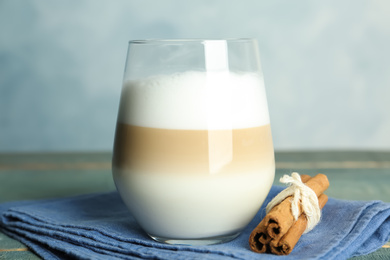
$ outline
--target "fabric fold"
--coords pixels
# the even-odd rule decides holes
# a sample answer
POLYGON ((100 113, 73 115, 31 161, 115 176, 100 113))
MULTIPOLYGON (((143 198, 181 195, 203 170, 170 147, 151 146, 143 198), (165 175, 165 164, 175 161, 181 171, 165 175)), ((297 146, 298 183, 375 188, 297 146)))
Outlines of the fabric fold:
MULTIPOLYGON (((249 234, 265 215, 265 206, 283 187, 273 186, 266 200, 253 220, 243 231, 241 235, 232 241, 223 244, 203 246, 169 245, 156 242, 151 239, 143 232, 122 202, 117 192, 91 194, 67 198, 33 201, 11 202, 0 204, 0 227, 1 231, 13 238, 19 240, 44 259, 66 259, 70 258, 85 259, 193 259, 197 258, 206 259, 278 259, 282 256, 255 253, 249 250, 248 240, 249 234)), ((311 231, 303 235, 291 254, 281 258, 296 259, 308 258, 313 259, 334 259, 347 258, 372 252, 379 248, 389 240, 390 234, 390 204, 379 201, 349 201, 330 198, 323 210, 321 222, 311 231)))

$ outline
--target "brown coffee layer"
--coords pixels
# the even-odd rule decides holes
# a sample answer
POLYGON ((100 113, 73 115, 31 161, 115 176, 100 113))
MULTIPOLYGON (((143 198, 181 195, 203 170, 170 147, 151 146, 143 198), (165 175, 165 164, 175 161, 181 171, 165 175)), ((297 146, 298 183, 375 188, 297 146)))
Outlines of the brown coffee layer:
POLYGON ((165 129, 135 126, 121 123, 117 124, 114 146, 113 167, 124 170, 158 173, 183 174, 206 174, 237 173, 244 171, 256 171, 274 164, 274 153, 270 125, 240 129, 220 130, 185 130, 165 129))

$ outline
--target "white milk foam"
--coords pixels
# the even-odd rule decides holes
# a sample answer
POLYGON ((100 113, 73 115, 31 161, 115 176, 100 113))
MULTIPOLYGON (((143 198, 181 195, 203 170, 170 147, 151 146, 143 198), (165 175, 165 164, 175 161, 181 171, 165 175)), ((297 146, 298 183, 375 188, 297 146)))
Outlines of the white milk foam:
POLYGON ((161 75, 135 81, 133 80, 124 82, 121 98, 118 120, 119 122, 138 126, 171 129, 207 130, 214 129, 232 129, 254 127, 269 124, 269 118, 267 102, 263 78, 256 74, 240 74, 229 72, 201 72, 189 71, 183 73, 168 75, 161 75))

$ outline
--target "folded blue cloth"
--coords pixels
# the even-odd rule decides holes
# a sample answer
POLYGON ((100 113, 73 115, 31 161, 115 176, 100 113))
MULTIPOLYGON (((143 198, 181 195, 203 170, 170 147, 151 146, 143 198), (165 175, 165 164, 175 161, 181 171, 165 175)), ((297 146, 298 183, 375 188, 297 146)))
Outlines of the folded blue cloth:
POLYGON ((249 234, 265 215, 264 207, 277 193, 281 191, 283 187, 273 186, 263 206, 256 216, 239 237, 230 242, 222 244, 206 246, 191 246, 162 244, 151 240, 139 227, 121 200, 117 192, 98 194, 92 194, 68 198, 39 201, 12 202, 0 204, 0 227, 1 231, 25 244, 38 255, 45 259, 146 259, 254 259, 277 259, 281 258, 298 259, 345 259, 351 257, 370 253, 379 248, 389 240, 390 234, 390 204, 377 201, 347 201, 330 198, 324 209, 321 222, 310 232, 302 236, 292 253, 287 256, 279 256, 253 253, 249 248, 248 242, 249 234))

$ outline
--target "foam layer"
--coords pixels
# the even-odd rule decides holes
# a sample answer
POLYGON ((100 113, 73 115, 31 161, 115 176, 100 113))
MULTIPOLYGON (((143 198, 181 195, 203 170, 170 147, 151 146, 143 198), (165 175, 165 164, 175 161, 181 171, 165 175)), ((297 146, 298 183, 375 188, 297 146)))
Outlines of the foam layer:
POLYGON ((265 90, 262 78, 255 74, 239 74, 228 72, 196 72, 190 71, 184 73, 151 77, 143 80, 133 81, 126 81, 123 86, 118 120, 122 123, 139 126, 172 129, 230 129, 254 127, 269 124, 269 117, 265 90))

